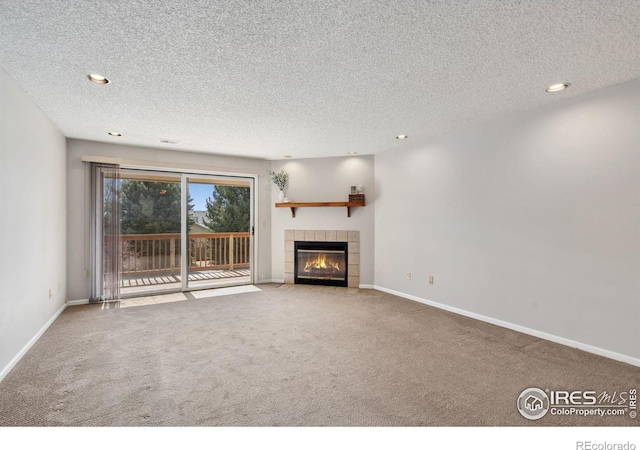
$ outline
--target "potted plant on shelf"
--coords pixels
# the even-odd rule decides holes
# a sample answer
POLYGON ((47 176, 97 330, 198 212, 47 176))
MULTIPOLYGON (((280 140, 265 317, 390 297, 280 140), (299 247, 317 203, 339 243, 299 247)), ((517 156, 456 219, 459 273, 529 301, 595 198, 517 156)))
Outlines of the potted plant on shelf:
POLYGON ((288 173, 283 170, 279 172, 274 172, 270 170, 268 172, 271 177, 272 182, 278 187, 279 191, 279 201, 281 204, 284 200, 284 190, 287 184, 289 178, 288 173))

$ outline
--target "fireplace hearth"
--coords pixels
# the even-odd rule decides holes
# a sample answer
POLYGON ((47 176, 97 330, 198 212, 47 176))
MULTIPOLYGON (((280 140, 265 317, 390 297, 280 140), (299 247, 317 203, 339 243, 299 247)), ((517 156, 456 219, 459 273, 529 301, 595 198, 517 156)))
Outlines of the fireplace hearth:
POLYGON ((342 242, 294 241, 294 284, 307 284, 331 286, 342 286, 346 287, 348 283, 348 242, 342 242))
POLYGON ((357 230, 310 230, 288 229, 284 231, 284 284, 294 284, 296 272, 295 265, 295 241, 301 241, 323 243, 347 243, 348 256, 347 269, 347 288, 358 288, 360 284, 360 232, 357 230))

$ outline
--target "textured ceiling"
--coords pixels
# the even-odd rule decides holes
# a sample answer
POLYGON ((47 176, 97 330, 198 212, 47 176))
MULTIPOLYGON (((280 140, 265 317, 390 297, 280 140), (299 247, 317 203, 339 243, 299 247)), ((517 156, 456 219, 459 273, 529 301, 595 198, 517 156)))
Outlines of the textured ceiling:
POLYGON ((118 143, 271 159, 331 156, 344 156, 348 151, 371 154, 403 146, 416 146, 430 137, 640 77, 640 1, 524 1, 378 1, 374 0, 210 1, 186 1, 0 0, 0 66, 26 91, 67 137, 118 143), (548 84, 566 81, 573 84, 568 90, 552 95, 543 91, 548 84), (84 76, 93 71, 111 79, 108 85, 91 84, 84 76), (394 135, 409 134, 410 140, 397 141, 394 135), (118 139, 107 135, 109 130, 123 133, 118 139), (160 140, 172 140, 177 144, 162 144, 160 140))

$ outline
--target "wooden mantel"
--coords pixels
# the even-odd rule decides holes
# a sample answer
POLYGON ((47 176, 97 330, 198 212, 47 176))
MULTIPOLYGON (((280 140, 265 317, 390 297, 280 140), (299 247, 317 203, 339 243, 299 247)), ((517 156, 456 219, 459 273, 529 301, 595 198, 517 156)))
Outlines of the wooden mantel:
POLYGON ((296 208, 301 207, 347 207, 347 217, 350 217, 351 213, 351 207, 360 207, 365 206, 364 201, 348 201, 346 202, 295 202, 277 203, 274 205, 278 208, 290 208, 291 210, 292 218, 295 218, 295 212, 296 208))

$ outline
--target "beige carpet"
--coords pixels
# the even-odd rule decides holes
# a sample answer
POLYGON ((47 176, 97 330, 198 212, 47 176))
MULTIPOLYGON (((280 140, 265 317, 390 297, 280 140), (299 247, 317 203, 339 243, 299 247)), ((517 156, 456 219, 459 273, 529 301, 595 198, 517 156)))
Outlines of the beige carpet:
POLYGON ((640 369, 372 290, 266 285, 258 292, 118 309, 102 309, 100 305, 69 307, 0 384, 0 426, 413 426, 508 425, 639 426, 640 420, 626 417, 559 417, 548 414, 536 422, 522 418, 515 406, 520 392, 527 387, 619 391, 640 387, 640 369))

